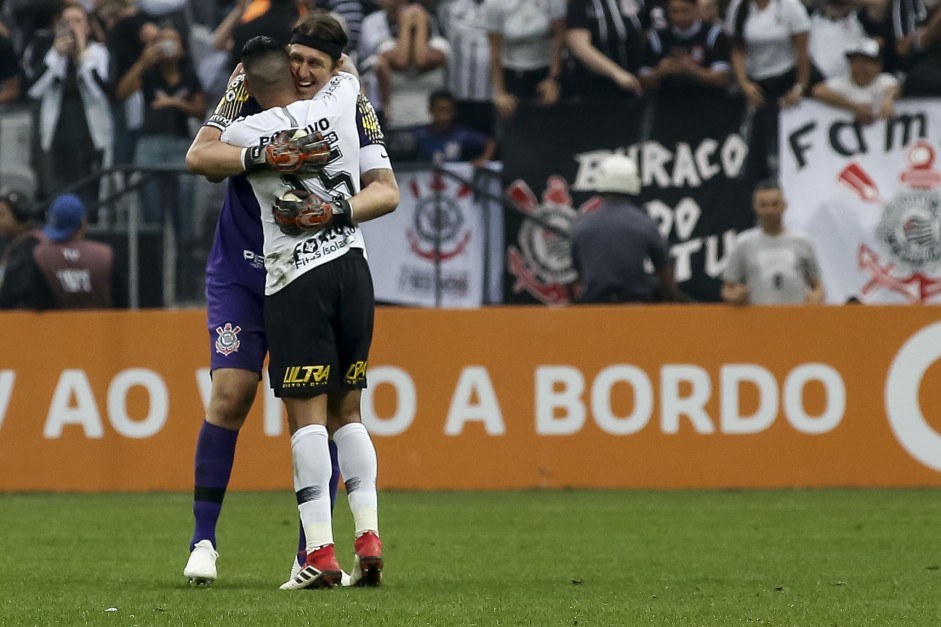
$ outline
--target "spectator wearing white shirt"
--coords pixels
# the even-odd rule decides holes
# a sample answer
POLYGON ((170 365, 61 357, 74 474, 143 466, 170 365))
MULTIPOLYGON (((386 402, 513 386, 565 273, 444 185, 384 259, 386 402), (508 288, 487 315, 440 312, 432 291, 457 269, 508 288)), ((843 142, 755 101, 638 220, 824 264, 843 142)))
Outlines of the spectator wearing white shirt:
POLYGON ((814 87, 813 96, 828 104, 845 109, 853 113, 855 119, 864 124, 869 124, 878 119, 888 119, 895 116, 895 102, 900 94, 901 88, 898 79, 892 75, 881 71, 883 66, 879 43, 871 39, 866 39, 845 53, 849 63, 849 71, 843 75, 830 78, 814 87))
POLYGON ((427 104, 430 93, 444 85, 445 66, 450 54, 450 45, 438 32, 436 21, 422 5, 405 0, 380 0, 381 10, 366 16, 363 21, 358 56, 365 94, 375 106, 382 125, 393 130, 413 127, 431 122, 427 104))
POLYGON ((536 101, 543 105, 553 105, 558 101, 560 90, 561 51, 565 37, 566 0, 483 0, 489 40, 495 104, 499 115, 504 118, 513 117, 519 101, 536 101))
POLYGON ((855 0, 828 0, 822 8, 811 15, 810 21, 809 51, 813 63, 825 78, 843 75, 848 71, 848 62, 844 52, 850 49, 856 47, 861 40, 866 38, 866 32, 857 12, 855 0))
POLYGON ((794 106, 809 90, 811 79, 811 64, 808 49, 810 21, 806 8, 799 0, 733 0, 726 17, 726 29, 732 44, 731 58, 734 75, 754 115, 751 138, 749 167, 758 178, 767 178, 776 172, 778 121, 779 108, 794 106))

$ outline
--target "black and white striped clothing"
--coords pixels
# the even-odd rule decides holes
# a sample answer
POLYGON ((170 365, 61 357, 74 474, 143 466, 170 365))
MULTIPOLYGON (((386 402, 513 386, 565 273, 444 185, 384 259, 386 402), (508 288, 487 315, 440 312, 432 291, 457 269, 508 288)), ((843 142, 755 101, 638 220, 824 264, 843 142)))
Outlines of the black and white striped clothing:
MULTIPOLYGON (((646 43, 643 31, 647 20, 643 16, 644 5, 639 2, 623 2, 619 0, 572 0, 567 9, 566 26, 568 30, 583 29, 589 31, 591 44, 604 55, 629 72, 637 73, 643 60, 646 43)), ((618 95, 622 93, 611 80, 596 73, 576 61, 573 90, 582 95, 618 95)))
POLYGON ((337 14, 344 19, 346 23, 349 42, 348 41, 347 52, 355 53, 359 41, 364 14, 363 3, 361 0, 318 0, 317 7, 337 14))
POLYGON ((891 18, 894 35, 896 40, 900 40, 914 33, 925 21, 927 17, 927 11, 925 6, 923 0, 892 0, 891 5, 891 18))
POLYGON ((442 32, 451 45, 451 54, 448 65, 445 85, 459 101, 492 101, 492 81, 490 67, 490 51, 483 5, 483 0, 450 0, 439 7, 439 21, 442 32))

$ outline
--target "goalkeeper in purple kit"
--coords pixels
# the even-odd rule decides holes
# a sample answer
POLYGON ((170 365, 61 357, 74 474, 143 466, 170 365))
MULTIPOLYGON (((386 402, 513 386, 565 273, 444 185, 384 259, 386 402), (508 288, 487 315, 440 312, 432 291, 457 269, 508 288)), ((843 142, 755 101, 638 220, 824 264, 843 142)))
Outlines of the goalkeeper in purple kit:
MULTIPOLYGON (((259 204, 244 174, 268 168, 296 177, 316 175, 330 157, 328 146, 316 132, 296 140, 288 133, 266 147, 245 148, 234 158, 205 150, 235 118, 261 110, 249 96, 240 75, 233 80, 212 117, 200 131, 186 158, 189 169, 213 179, 230 178, 207 268, 207 302, 212 374, 212 392, 206 417, 197 440, 194 500, 195 527, 184 575, 194 584, 211 584, 217 576, 215 528, 233 464, 237 435, 254 400, 267 347, 263 311, 266 274, 263 261, 263 242, 259 204)), ((356 121, 360 142, 360 175, 362 187, 379 186, 397 195, 397 187, 384 149, 382 134, 370 104, 362 96, 356 104, 356 121)), ((299 97, 310 98, 322 87, 326 79, 292 57, 292 68, 299 97)), ((335 447, 331 441, 332 475, 330 486, 331 503, 335 497, 339 475, 335 447)), ((306 543, 302 527, 292 576, 306 561, 306 543)), ((303 19, 294 29, 303 31, 303 19)))

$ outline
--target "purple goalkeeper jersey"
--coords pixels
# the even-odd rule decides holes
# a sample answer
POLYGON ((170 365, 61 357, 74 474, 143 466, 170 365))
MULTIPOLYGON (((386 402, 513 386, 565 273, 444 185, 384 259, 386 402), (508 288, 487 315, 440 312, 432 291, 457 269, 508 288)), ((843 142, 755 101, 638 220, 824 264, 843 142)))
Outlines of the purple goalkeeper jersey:
POLYGON ((260 209, 250 184, 245 176, 237 176, 229 179, 223 204, 217 223, 213 245, 207 263, 207 283, 224 284, 238 283, 263 293, 265 280, 265 273, 263 253, 263 235, 260 222, 260 209))

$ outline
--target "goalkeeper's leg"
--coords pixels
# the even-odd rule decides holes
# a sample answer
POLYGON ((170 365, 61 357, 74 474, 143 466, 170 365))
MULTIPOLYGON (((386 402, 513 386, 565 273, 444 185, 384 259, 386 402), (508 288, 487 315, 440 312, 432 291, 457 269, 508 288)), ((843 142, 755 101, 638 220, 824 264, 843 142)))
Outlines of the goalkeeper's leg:
POLYGON ((217 576, 216 566, 217 552, 216 527, 232 470, 239 431, 253 402, 258 385, 258 373, 234 368, 224 368, 213 371, 212 389, 208 411, 198 436, 195 462, 193 510, 195 524, 190 546, 190 556, 184 570, 184 575, 193 585, 207 585, 213 583, 217 576))

